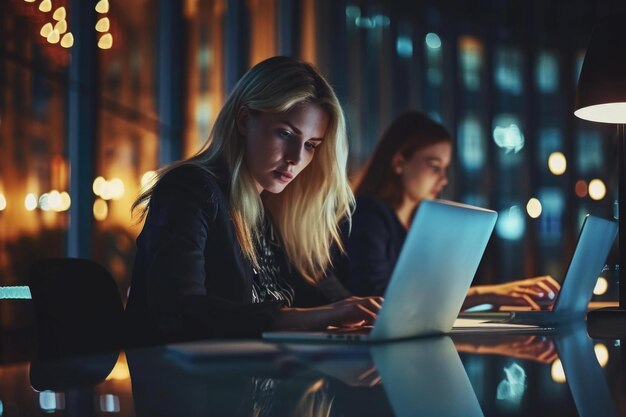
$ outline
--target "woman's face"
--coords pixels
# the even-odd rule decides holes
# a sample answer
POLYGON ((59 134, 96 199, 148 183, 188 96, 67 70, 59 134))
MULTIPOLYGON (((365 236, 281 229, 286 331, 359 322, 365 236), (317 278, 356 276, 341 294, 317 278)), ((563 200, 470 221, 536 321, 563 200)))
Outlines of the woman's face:
POLYGON ((317 104, 307 103, 302 103, 285 112, 277 113, 251 111, 245 107, 240 108, 237 121, 239 132, 246 137, 246 152, 245 161, 247 168, 255 183, 258 192, 267 191, 273 193, 280 193, 313 159, 316 147, 320 146, 325 135, 329 119, 328 113, 317 104))
POLYGON ((436 198, 448 182, 446 174, 446 170, 450 163, 452 150, 450 142, 440 142, 416 151, 408 160, 399 155, 394 158, 394 167, 396 174, 400 175, 404 197, 404 202, 418 205, 423 199, 432 199, 436 198))

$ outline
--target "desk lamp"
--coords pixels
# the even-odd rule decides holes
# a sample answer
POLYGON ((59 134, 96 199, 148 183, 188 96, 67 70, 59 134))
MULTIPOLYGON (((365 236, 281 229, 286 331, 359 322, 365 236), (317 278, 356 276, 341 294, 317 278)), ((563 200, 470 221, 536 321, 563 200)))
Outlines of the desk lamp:
POLYGON ((588 313, 588 323, 592 326, 596 326, 600 332, 618 332, 626 334, 626 139, 626 123, 626 13, 614 13, 597 21, 584 59, 577 87, 575 114, 579 118, 595 122, 616 124, 618 137, 618 197, 619 229, 619 307, 595 310, 588 313))

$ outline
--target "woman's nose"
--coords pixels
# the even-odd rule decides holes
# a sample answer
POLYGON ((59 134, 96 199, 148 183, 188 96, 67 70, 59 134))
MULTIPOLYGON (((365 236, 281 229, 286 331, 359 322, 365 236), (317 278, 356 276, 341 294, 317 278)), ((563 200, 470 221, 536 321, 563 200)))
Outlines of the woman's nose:
POLYGON ((285 157, 286 162, 290 165, 297 165, 302 159, 302 153, 305 147, 297 145, 292 145, 294 146, 289 146, 286 152, 285 157))

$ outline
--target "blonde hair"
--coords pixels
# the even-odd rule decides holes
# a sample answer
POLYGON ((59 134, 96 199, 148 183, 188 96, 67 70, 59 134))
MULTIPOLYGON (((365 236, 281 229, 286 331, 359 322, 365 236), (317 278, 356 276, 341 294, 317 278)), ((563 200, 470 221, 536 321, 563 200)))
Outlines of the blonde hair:
MULTIPOLYGON (((276 56, 263 61, 248 70, 236 85, 218 115, 207 142, 197 154, 187 160, 179 161, 161 169, 158 174, 159 181, 169 170, 182 165, 191 164, 210 172, 221 158, 225 161, 230 176, 229 203, 238 241, 245 256, 255 265, 259 264, 255 246, 263 232, 264 208, 269 211, 275 227, 279 233, 288 259, 307 281, 315 283, 323 279, 325 270, 331 265, 331 247, 336 244, 340 250, 344 250, 338 224, 344 219, 349 222, 354 204, 354 198, 347 179, 347 166, 348 148, 344 115, 338 100, 331 86, 313 66, 289 57, 276 56), (242 107, 264 112, 285 112, 302 103, 315 103, 328 112, 329 120, 323 141, 317 148, 310 164, 279 194, 264 193, 262 200, 245 165, 245 137, 237 130, 237 114, 242 107)), ((132 210, 139 208, 142 219, 145 215, 156 184, 141 194, 133 205, 132 210)))

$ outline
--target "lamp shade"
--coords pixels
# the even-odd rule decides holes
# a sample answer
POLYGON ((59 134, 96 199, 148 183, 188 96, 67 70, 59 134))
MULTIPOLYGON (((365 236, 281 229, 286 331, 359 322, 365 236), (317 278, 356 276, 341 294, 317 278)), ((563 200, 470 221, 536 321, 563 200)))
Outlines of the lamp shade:
POLYGON ((621 124, 626 124, 626 13, 618 13, 598 20, 594 29, 583 63, 578 83, 574 115, 582 119, 598 122, 621 124))

